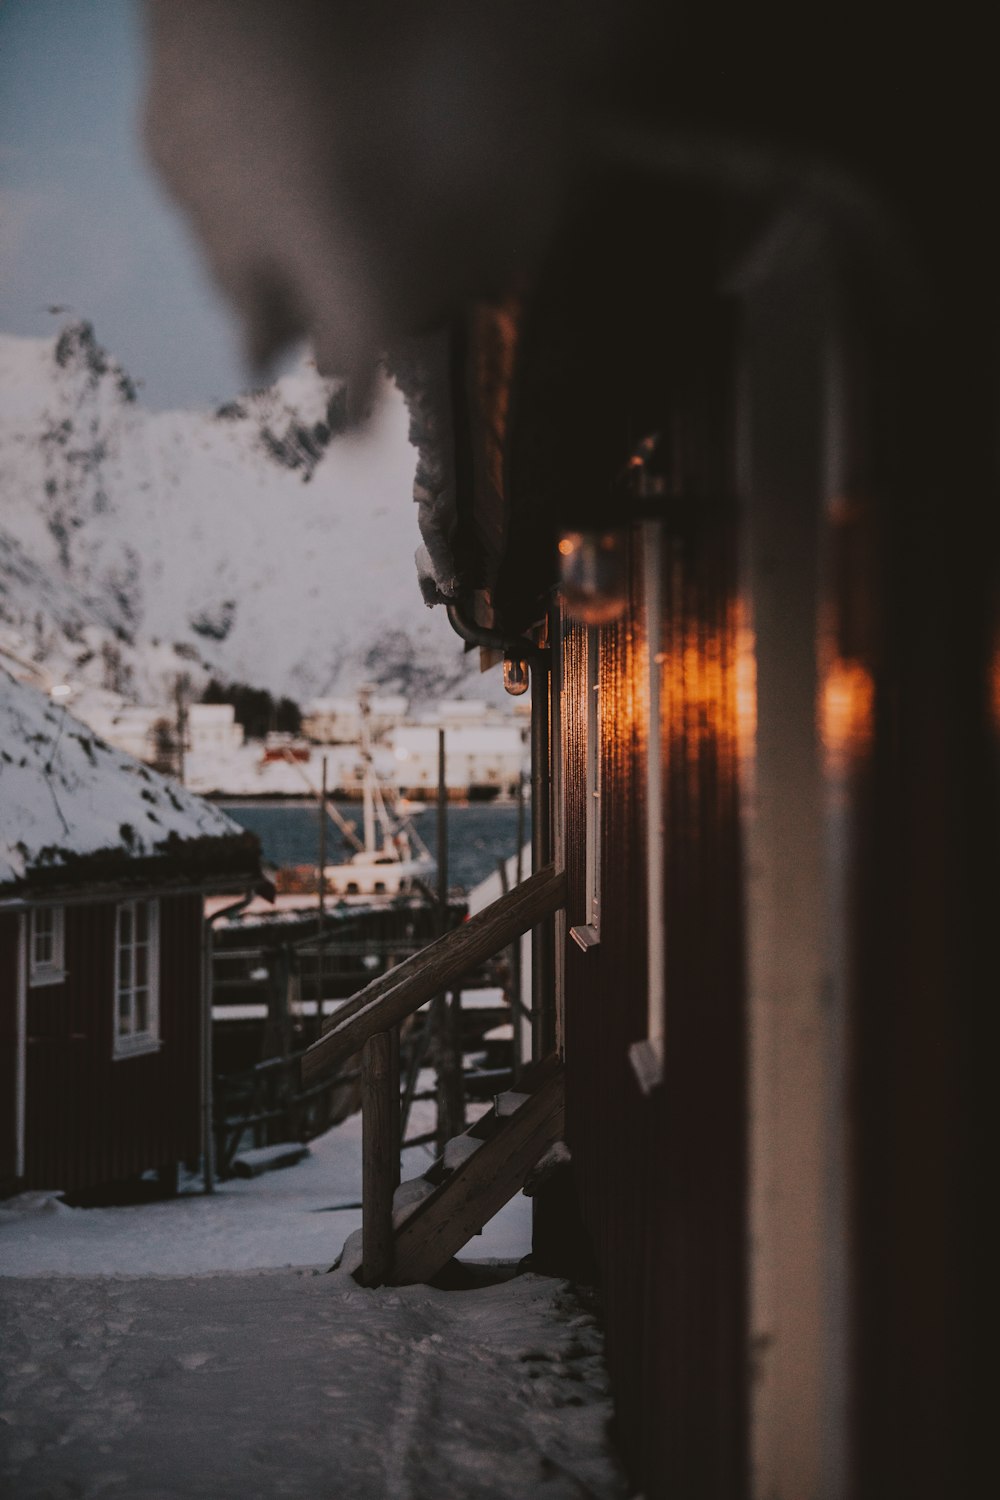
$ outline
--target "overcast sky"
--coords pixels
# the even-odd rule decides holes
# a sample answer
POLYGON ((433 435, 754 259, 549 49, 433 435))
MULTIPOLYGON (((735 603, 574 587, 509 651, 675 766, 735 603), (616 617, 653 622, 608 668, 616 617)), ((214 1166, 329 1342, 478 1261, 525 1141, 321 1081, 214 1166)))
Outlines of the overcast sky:
POLYGON ((51 334, 68 315, 48 312, 53 305, 92 321, 100 340, 142 386, 143 399, 152 407, 202 405, 228 399, 251 382, 239 357, 237 327, 211 286, 179 215, 167 204, 143 157, 138 125, 142 85, 142 10, 138 0, 0 0, 0 333, 51 334))

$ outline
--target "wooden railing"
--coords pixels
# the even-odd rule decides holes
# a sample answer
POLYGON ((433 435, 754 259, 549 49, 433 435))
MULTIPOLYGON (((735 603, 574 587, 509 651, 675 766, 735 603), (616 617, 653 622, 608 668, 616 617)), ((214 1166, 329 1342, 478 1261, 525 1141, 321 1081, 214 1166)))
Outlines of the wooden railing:
POLYGON ((362 1056, 363 1166, 362 1281, 365 1285, 380 1285, 391 1273, 393 1250, 392 1202, 399 1179, 400 1138, 398 1025, 423 1005, 455 985, 463 976, 565 905, 566 887, 565 873, 548 865, 464 923, 373 981, 337 1011, 325 1032, 301 1056, 301 1083, 308 1088, 360 1050, 362 1056))
POLYGON ((303 1052, 264 1060, 240 1072, 215 1076, 213 1094, 213 1127, 215 1135, 215 1163, 220 1179, 233 1176, 233 1161, 238 1152, 246 1147, 249 1135, 255 1148, 277 1141, 305 1141, 321 1133, 357 1108, 359 1070, 351 1069, 325 1076, 321 1082, 305 1088, 299 1084, 299 1065, 303 1052))

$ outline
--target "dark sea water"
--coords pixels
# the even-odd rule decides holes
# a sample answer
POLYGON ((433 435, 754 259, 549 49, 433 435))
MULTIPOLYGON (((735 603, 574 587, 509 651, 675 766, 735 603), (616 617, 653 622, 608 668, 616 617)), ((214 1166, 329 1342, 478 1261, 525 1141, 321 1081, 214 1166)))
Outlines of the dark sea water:
MULTIPOLYGON (((449 887, 468 890, 497 869, 497 861, 515 855, 517 844, 517 808, 513 805, 484 804, 448 805, 448 837, 449 887)), ((278 865, 315 864, 318 856, 319 810, 314 803, 286 802, 271 804, 231 801, 220 804, 231 817, 260 838, 265 860, 278 865)), ((429 803, 424 812, 413 819, 413 826, 436 858, 437 846, 437 808, 429 803)), ((350 850, 331 821, 327 833, 327 863, 337 863, 348 857, 350 850)), ((362 811, 359 803, 336 803, 339 812, 362 832, 362 811)), ((530 837, 530 808, 525 808, 525 841, 530 837)))

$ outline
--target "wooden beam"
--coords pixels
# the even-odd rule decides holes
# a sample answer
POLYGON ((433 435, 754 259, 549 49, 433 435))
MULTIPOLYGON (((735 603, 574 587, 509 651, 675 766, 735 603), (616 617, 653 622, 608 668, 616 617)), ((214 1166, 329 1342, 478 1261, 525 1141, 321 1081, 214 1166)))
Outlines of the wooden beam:
POLYGON ((364 1046, 362 1062, 363 1114, 362 1120, 363 1192, 361 1283, 367 1286, 382 1285, 389 1277, 393 1261, 393 1195, 398 1175, 398 1114, 399 1098, 397 1054, 389 1034, 382 1032, 371 1037, 364 1046))
POLYGON ((387 1031, 440 992, 457 984, 464 976, 566 903, 566 874, 550 865, 533 875, 498 900, 370 984, 337 1012, 332 1028, 309 1047, 301 1059, 302 1084, 313 1082, 362 1047, 375 1032, 387 1031))
POLYGON ((484 1143, 404 1221, 397 1232, 391 1281, 399 1285, 425 1281, 437 1273, 458 1250, 520 1189, 537 1161, 564 1134, 564 1085, 562 1068, 556 1070, 514 1114, 506 1119, 484 1143))

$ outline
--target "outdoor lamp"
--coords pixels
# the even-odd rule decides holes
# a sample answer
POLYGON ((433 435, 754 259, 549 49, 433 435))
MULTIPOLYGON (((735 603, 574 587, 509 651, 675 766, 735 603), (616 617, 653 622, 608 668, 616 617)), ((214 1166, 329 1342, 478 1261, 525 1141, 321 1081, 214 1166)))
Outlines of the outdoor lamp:
POLYGON ((511 696, 521 696, 528 690, 530 678, 528 664, 525 659, 511 655, 504 657, 503 666, 503 680, 505 689, 511 696))

